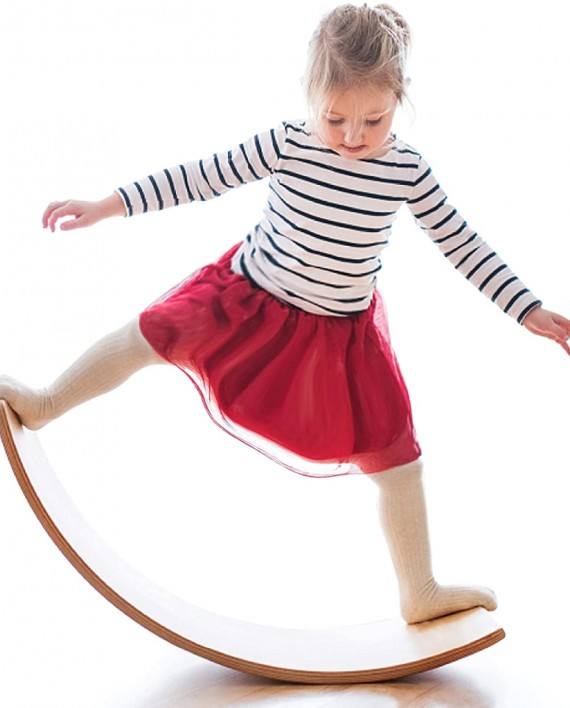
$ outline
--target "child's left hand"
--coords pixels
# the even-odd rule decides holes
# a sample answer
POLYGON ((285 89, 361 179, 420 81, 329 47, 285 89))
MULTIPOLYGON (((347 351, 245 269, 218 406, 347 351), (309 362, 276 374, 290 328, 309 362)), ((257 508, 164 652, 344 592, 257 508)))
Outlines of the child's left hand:
POLYGON ((547 310, 542 307, 536 307, 525 317, 522 324, 532 333, 552 339, 561 345, 566 352, 570 355, 570 348, 567 341, 570 337, 570 321, 562 316, 547 310))

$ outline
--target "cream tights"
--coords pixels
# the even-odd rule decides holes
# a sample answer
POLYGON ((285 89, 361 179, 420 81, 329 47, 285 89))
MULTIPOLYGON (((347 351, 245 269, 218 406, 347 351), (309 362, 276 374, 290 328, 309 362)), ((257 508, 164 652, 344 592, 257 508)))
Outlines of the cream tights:
POLYGON ((37 430, 72 408, 90 399, 116 388, 138 370, 152 364, 167 363, 152 348, 140 332, 138 320, 134 320, 125 326, 101 339, 89 349, 48 388, 34 390, 11 378, 0 376, 0 399, 5 399, 27 428, 37 430))
POLYGON ((479 606, 492 610, 496 609, 497 603, 494 593, 489 589, 477 586, 440 586, 433 578, 430 545, 422 477, 422 462, 417 460, 411 463, 369 476, 381 488, 380 503, 380 517, 399 585, 401 613, 407 623, 416 623, 479 606))
MULTIPOLYGON (((492 610, 496 608, 496 599, 491 590, 479 587, 440 586, 433 579, 421 465, 419 460, 406 465, 368 476, 381 490, 380 500, 381 520, 399 584, 402 617, 410 624, 479 606, 492 610)), ((116 388, 138 370, 152 364, 166 363, 143 338, 136 320, 97 342, 51 385, 45 389, 32 390, 12 378, 0 377, 0 399, 5 399, 27 427, 35 431, 74 407, 94 397, 116 388)))

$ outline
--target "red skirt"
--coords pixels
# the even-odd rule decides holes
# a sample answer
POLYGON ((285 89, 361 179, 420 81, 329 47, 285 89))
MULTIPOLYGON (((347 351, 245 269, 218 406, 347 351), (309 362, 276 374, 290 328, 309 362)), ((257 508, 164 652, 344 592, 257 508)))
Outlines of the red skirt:
POLYGON ((344 317, 313 315, 281 301, 230 269, 236 245, 215 264, 203 267, 140 314, 140 330, 158 354, 184 371, 197 387, 212 419, 228 432, 292 470, 309 476, 332 476, 356 472, 373 473, 413 461, 422 454, 415 435, 408 393, 391 345, 381 296, 376 292, 369 308, 360 314, 344 317))

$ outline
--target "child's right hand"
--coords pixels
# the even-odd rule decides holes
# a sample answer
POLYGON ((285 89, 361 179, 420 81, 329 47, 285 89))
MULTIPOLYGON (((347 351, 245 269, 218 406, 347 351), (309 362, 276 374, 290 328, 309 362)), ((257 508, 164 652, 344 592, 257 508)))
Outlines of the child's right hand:
POLYGON ((43 214, 42 220, 43 228, 49 228, 53 233, 57 226, 63 231, 90 226, 106 218, 113 216, 125 215, 125 210, 122 200, 116 192, 101 201, 85 201, 71 200, 50 203, 43 214), (64 217, 67 221, 60 222, 64 217))

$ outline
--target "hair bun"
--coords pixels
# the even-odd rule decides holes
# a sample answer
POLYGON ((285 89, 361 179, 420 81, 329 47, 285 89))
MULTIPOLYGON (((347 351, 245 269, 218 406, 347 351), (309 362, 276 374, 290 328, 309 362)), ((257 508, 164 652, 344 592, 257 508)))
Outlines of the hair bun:
POLYGON ((381 3, 374 6, 374 9, 384 16, 386 18, 392 21, 393 25, 400 31, 403 36, 407 41, 407 45, 411 37, 411 32, 410 27, 404 18, 397 10, 387 3, 381 3))
POLYGON ((405 73, 405 66, 410 46, 411 34, 408 23, 391 5, 383 3, 375 6, 344 4, 332 10, 322 18, 310 41, 304 83, 307 100, 313 114, 317 114, 332 91, 353 86, 374 86, 384 91, 391 90, 399 102, 407 97, 405 73))

